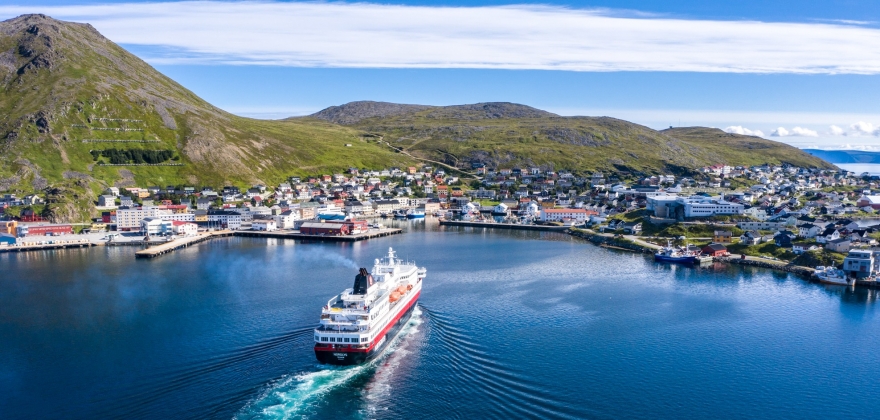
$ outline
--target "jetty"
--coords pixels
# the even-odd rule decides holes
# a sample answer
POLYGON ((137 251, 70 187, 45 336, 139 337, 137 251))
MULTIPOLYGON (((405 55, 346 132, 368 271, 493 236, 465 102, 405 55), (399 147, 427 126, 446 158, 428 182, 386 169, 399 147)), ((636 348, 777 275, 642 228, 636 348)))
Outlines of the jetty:
POLYGON ((0 253, 13 252, 18 252, 42 250, 62 249, 75 248, 80 248, 96 246, 97 245, 85 239, 80 239, 76 240, 58 240, 40 241, 40 243, 25 244, 16 246, 6 246, 0 247, 0 253))
POLYGON ((226 237, 232 235, 232 231, 226 230, 201 234, 194 236, 182 238, 163 243, 135 252, 135 258, 154 258, 174 251, 195 244, 218 237, 226 237))
POLYGON ((475 221, 458 221, 446 220, 440 219, 439 225, 448 226, 476 227, 497 229, 520 230, 543 231, 566 232, 570 228, 566 226, 540 225, 514 224, 508 223, 477 222, 475 221))
POLYGON ((372 229, 367 232, 348 235, 318 235, 304 234, 297 231, 287 232, 289 231, 275 231, 271 232, 259 231, 236 231, 233 236, 284 239, 335 242, 353 242, 388 236, 402 233, 402 229, 398 228, 384 228, 382 229, 372 229))

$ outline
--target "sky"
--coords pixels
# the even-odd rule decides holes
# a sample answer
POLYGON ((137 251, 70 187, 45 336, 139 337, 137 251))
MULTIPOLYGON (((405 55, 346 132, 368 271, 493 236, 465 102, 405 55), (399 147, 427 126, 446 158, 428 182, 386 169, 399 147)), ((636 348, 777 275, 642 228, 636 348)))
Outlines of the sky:
POLYGON ((472 2, 419 0, 393 2, 211 1, 0 1, 0 18, 7 19, 25 13, 44 13, 58 19, 90 23, 108 37, 213 104, 234 113, 255 118, 278 118, 310 114, 326 107, 357 100, 443 105, 498 101, 521 103, 564 115, 612 116, 658 129, 673 126, 711 126, 735 133, 756 135, 806 148, 880 150, 880 9, 874 0, 790 1, 628 0, 517 2, 494 0, 472 2))

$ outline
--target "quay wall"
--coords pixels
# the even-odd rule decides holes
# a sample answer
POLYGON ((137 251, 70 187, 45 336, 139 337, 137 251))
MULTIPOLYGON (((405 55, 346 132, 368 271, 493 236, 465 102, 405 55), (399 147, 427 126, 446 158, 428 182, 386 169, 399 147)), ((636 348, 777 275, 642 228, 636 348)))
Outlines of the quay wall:
POLYGON ((610 247, 618 248, 639 253, 652 254, 656 251, 651 248, 637 244, 625 239, 608 236, 583 230, 568 229, 566 233, 579 238, 584 239, 596 245, 610 247))
POLYGON ((570 228, 563 226, 526 225, 518 224, 496 223, 475 222, 461 221, 440 220, 440 225, 451 226, 474 227, 499 229, 518 230, 545 231, 565 232, 570 228))
POLYGON ((804 276, 811 277, 815 270, 811 268, 790 264, 782 264, 750 259, 742 260, 741 258, 731 257, 716 257, 712 260, 719 262, 764 268, 787 272, 804 276))

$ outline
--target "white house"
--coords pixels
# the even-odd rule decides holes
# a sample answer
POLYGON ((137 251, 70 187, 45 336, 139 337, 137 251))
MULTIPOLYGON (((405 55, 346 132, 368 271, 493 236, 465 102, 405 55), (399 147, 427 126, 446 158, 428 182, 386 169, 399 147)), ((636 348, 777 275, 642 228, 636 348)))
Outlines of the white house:
POLYGON ((254 220, 252 223, 252 230, 259 231, 264 231, 269 232, 278 230, 277 223, 273 220, 265 220, 261 219, 259 220, 254 220))
POLYGON ((588 214, 587 210, 583 209, 565 208, 542 209, 540 215, 540 220, 546 222, 557 222, 567 220, 573 220, 579 223, 583 223, 587 220, 588 214))
POLYGON ((140 221, 141 231, 150 236, 172 234, 173 232, 173 222, 161 219, 157 217, 146 217, 140 221))
POLYGON ((190 236, 198 234, 198 226, 196 223, 179 221, 172 221, 173 231, 176 235, 190 236))
POLYGON ((836 240, 840 238, 840 232, 832 227, 830 227, 825 229, 822 233, 816 236, 816 241, 819 243, 828 243, 832 241, 836 240))

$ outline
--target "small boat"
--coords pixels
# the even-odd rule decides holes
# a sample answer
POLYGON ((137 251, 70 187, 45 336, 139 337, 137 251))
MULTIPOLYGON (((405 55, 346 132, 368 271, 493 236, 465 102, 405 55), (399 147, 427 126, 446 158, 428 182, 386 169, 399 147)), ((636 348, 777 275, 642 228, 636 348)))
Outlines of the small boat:
POLYGON ((416 209, 412 209, 406 213, 406 218, 409 219, 424 219, 425 217, 425 212, 422 210, 416 209))
POLYGON ((321 220, 347 220, 347 215, 340 209, 332 208, 323 209, 319 210, 317 214, 317 218, 321 220))
POLYGON ((820 282, 828 284, 848 286, 852 284, 852 280, 848 279, 845 272, 832 266, 818 266, 813 274, 820 282))
POLYGON ((394 218, 398 218, 400 219, 405 218, 407 217, 407 213, 406 210, 400 209, 392 211, 392 214, 394 218))

